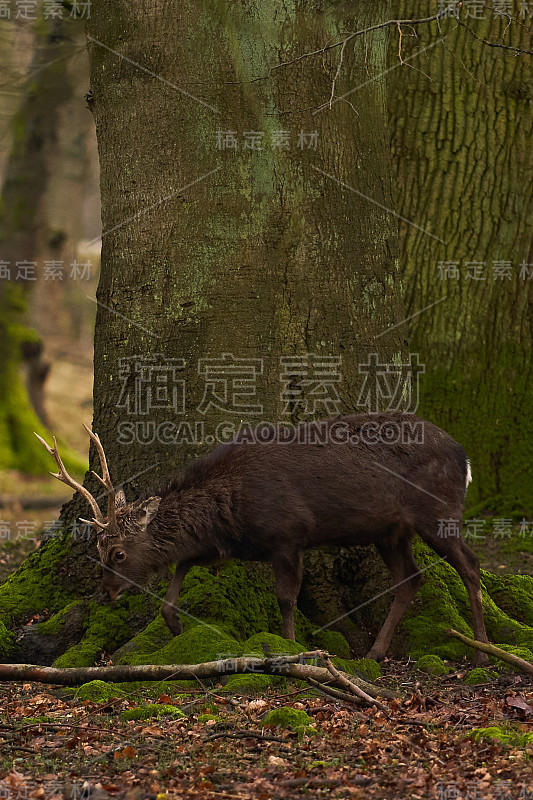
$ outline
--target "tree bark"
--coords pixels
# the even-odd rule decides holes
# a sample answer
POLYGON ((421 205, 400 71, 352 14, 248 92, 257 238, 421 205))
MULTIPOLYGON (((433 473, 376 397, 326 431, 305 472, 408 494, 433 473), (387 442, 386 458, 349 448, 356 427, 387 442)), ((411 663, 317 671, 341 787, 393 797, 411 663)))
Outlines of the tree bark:
MULTIPOLYGON (((481 10, 485 19, 474 19, 464 3, 459 16, 474 35, 451 18, 415 30, 403 29, 401 57, 409 63, 399 67, 397 35, 391 43, 388 99, 398 213, 419 227, 400 222, 401 259, 405 286, 406 316, 417 314, 407 325, 412 349, 427 367, 421 381, 420 413, 452 433, 465 447, 472 461, 473 482, 468 493, 469 506, 481 506, 500 516, 515 514, 531 519, 533 504, 530 482, 533 432, 532 377, 533 325, 533 252, 529 227, 533 206, 533 170, 530 139, 533 109, 531 101, 532 57, 488 46, 475 38, 480 37, 490 42, 531 49, 528 21, 519 16, 519 6, 514 7, 512 25, 506 16, 496 14, 490 3, 481 10), (473 262, 485 265, 482 278, 473 262)), ((393 7, 396 15, 409 17, 413 4, 398 0, 393 7)), ((421 15, 434 11, 434 3, 425 2, 418 9, 421 15)))

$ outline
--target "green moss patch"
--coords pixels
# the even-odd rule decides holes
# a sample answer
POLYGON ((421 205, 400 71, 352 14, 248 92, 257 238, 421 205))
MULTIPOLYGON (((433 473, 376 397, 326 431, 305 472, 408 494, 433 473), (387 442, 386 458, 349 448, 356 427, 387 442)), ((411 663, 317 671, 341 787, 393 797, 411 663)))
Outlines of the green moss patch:
POLYGON ((280 676, 256 674, 239 674, 237 675, 232 675, 225 684, 225 689, 237 694, 254 695, 262 694, 272 687, 281 687, 286 683, 286 679, 280 676))
POLYGON ((344 636, 338 632, 328 630, 324 630, 313 636, 313 645, 318 649, 326 650, 329 654, 339 656, 348 659, 350 656, 350 645, 344 636))
POLYGON ((533 745, 533 732, 528 733, 509 725, 499 727, 495 726, 475 729, 469 734, 477 742, 485 740, 492 741, 496 740, 502 744, 512 747, 525 747, 528 745, 533 745))
POLYGON ((313 721, 312 719, 305 711, 294 709, 290 707, 280 707, 269 712, 264 720, 264 724, 270 725, 295 731, 308 733, 312 731, 316 733, 313 728, 309 728, 313 721))
POLYGON ((242 646, 242 653, 246 656, 257 656, 263 658, 281 655, 296 655, 307 650, 306 648, 296 641, 285 639, 278 635, 266 632, 260 632, 247 639, 242 646))
POLYGON ((4 660, 8 658, 11 653, 13 649, 14 643, 14 634, 6 628, 3 622, 0 621, 0 658, 4 660))
POLYGON ((471 685, 478 685, 488 683, 493 681, 495 676, 489 670, 482 668, 475 668, 466 675, 464 679, 464 683, 471 685))
POLYGON ((448 669, 441 658, 438 656, 429 654, 421 657, 418 661, 416 667, 421 671, 425 672, 430 675, 437 676, 448 674, 448 669))
MULTIPOLYGON (((499 644, 498 647, 503 650, 520 658, 533 665, 533 653, 529 648, 523 647, 517 647, 506 644, 499 644)), ((496 662, 496 666, 501 670, 511 671, 519 673, 523 671, 520 668, 509 663, 509 662, 492 657, 490 658, 496 662)))
POLYGON ((76 606, 81 605, 83 601, 78 599, 79 600, 74 600, 59 611, 45 622, 39 624, 38 629, 40 634, 49 635, 53 636, 60 633, 65 623, 65 618, 76 606))
POLYGON ((135 664, 150 663, 149 656, 165 647, 174 637, 169 630, 161 614, 158 614, 147 626, 146 628, 117 650, 113 655, 114 664, 135 664))
POLYGON ((497 575, 487 572, 483 572, 483 583, 492 599, 503 612, 513 619, 529 627, 533 627, 533 577, 526 575, 497 575))
POLYGON ((60 567, 69 550, 69 541, 68 532, 60 536, 55 536, 27 558, 16 572, 9 576, 0 587, 0 618, 9 629, 15 621, 22 619, 29 614, 39 613, 46 608, 55 611, 63 608, 77 598, 72 594, 61 589, 60 567))
POLYGON ((163 647, 149 653, 146 648, 147 642, 146 637, 136 637, 142 647, 138 651, 129 651, 120 663, 141 664, 196 664, 226 658, 238 656, 242 651, 242 646, 224 630, 210 625, 196 625, 180 635, 174 637, 163 647))
POLYGON ((348 662, 349 666, 354 672, 358 673, 371 682, 382 675, 382 672, 379 663, 372 659, 359 659, 348 662))
MULTIPOLYGON (((102 651, 111 652, 128 640, 131 636, 131 630, 129 622, 130 617, 146 607, 146 598, 142 595, 124 595, 126 596, 114 604, 102 605, 94 601, 89 601, 87 614, 84 624, 85 632, 80 642, 70 648, 54 662, 54 667, 75 667, 92 666, 102 651)), ((49 620, 46 624, 57 624, 55 620, 49 620)))
MULTIPOLYGON (((473 634, 470 626, 471 612, 467 592, 457 572, 444 561, 436 563, 436 554, 417 538, 415 542, 415 557, 421 568, 427 568, 426 581, 420 589, 412 608, 408 611, 400 626, 409 634, 409 654, 418 659, 425 654, 433 654, 449 660, 458 660, 465 656, 473 658, 472 649, 447 635, 447 629, 453 628, 473 639, 473 634)), ((497 586, 501 589, 502 585, 494 580, 495 576, 482 572, 483 611, 488 634, 491 641, 526 647, 533 650, 533 628, 513 618, 495 604, 484 581, 493 588, 497 586)), ((515 591, 525 610, 527 601, 526 592, 529 582, 515 579, 528 576, 506 576, 507 607, 511 610, 515 591)))
POLYGON ((184 580, 178 604, 191 615, 207 623, 218 624, 223 620, 225 630, 235 639, 242 640, 262 630, 281 630, 281 616, 276 598, 273 591, 272 578, 268 579, 264 578, 264 571, 256 570, 251 580, 242 562, 232 561, 224 565, 220 570, 195 567, 190 570, 184 580))
POLYGON ((87 700, 98 703, 125 696, 125 692, 118 688, 117 684, 114 684, 99 680, 94 680, 80 686, 76 691, 76 697, 80 700, 87 700))
POLYGON ((170 716, 176 718, 182 718, 186 715, 179 709, 171 705, 159 704, 153 703, 126 710, 121 713, 121 718, 126 721, 131 720, 144 720, 155 717, 164 716, 170 716))

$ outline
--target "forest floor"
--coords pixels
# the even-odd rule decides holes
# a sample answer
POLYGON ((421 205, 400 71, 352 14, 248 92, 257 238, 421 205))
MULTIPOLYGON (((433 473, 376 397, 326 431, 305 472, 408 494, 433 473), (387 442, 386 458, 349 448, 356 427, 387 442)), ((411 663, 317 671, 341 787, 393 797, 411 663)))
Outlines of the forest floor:
POLYGON ((519 744, 520 738, 533 729, 533 686, 526 676, 507 675, 479 687, 466 686, 462 681, 467 663, 443 678, 430 678, 404 662, 386 661, 378 684, 399 687, 404 699, 385 702, 388 711, 350 706, 290 685, 255 698, 225 694, 223 686, 176 689, 179 695, 159 694, 158 685, 101 703, 78 698, 73 690, 30 683, 2 683, 0 691, 0 796, 7 799, 63 797, 67 800, 103 800, 110 797, 140 800, 145 798, 258 799, 303 797, 354 798, 409 798, 519 800, 533 799, 533 744, 519 744), (264 724, 265 713, 281 706, 306 711, 313 720, 309 728, 297 732, 264 724), (474 740, 472 730, 499 725, 516 739, 514 745, 493 739, 474 740), (171 704, 184 716, 155 716, 158 706, 167 713, 171 704))

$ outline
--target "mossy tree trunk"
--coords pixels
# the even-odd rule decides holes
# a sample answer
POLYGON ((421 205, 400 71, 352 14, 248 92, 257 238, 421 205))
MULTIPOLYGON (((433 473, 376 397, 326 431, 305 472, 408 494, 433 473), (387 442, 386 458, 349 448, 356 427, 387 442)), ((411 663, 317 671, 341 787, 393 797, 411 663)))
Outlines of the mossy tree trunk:
POLYGON ((42 257, 49 230, 43 208, 43 202, 49 179, 48 163, 55 148, 59 109, 70 95, 71 89, 66 76, 64 56, 66 43, 60 19, 36 22, 33 57, 29 72, 34 76, 25 88, 26 94, 13 120, 14 129, 11 153, 7 162, 0 197, 0 261, 4 262, 0 276, 0 468, 35 473, 47 472, 50 465, 45 453, 33 435, 34 430, 46 436, 44 427, 31 403, 21 371, 25 350, 35 352, 39 345, 39 335, 27 326, 27 307, 30 293, 42 278, 42 271, 32 264, 42 257))
MULTIPOLYGON (((358 368, 375 351, 383 362, 401 361, 405 341, 398 331, 384 340, 374 338, 403 316, 396 256, 396 220, 386 209, 391 209, 387 126, 384 111, 384 85, 378 81, 364 90, 364 107, 358 115, 344 103, 319 121, 311 112, 329 98, 339 56, 307 58, 272 71, 273 67, 316 49, 341 30, 364 28, 387 14, 388 3, 362 3, 348 15, 319 2, 307 2, 296 11, 236 2, 199 9, 195 3, 171 4, 155 16, 150 4, 97 3, 88 24, 91 59, 91 84, 101 166, 103 241, 95 346, 94 426, 102 438, 117 480, 125 481, 130 496, 210 447, 220 422, 296 421, 304 417, 302 407, 286 409, 280 377, 282 357, 339 358, 339 403, 316 405, 314 417, 356 408, 361 384, 358 368), (169 407, 139 413, 138 370, 152 358, 159 368, 169 359, 183 359, 184 408, 179 421, 195 431, 198 421, 206 425, 204 442, 153 435, 174 418, 169 407), (251 402, 262 407, 256 415, 212 406, 200 414, 207 380, 198 370, 199 358, 222 359, 224 352, 257 366, 256 395, 251 402)), ((346 87, 366 81, 368 62, 383 68, 388 34, 384 30, 365 42, 357 41, 345 52, 341 82, 346 87)))
MULTIPOLYGON (((418 352, 427 369, 421 380, 420 414, 439 424, 463 443, 471 459, 474 479, 468 493, 469 505, 483 504, 498 516, 532 517, 531 468, 533 457, 533 253, 530 224, 533 207, 533 165, 531 159, 531 134, 533 119, 531 56, 489 46, 475 39, 531 50, 528 21, 519 16, 519 5, 514 6, 512 24, 488 2, 477 20, 464 3, 459 17, 474 35, 452 18, 427 26, 403 30, 402 57, 410 63, 389 72, 389 108, 398 212, 421 227, 399 223, 407 315, 429 308, 408 323, 412 352, 418 352), (441 239, 441 243, 426 234, 427 230, 441 239)), ((413 4, 399 0, 392 5, 395 16, 410 17, 413 4)), ((416 15, 434 14, 434 3, 420 3, 416 15)), ((397 40, 390 52, 391 66, 399 64, 397 40)))

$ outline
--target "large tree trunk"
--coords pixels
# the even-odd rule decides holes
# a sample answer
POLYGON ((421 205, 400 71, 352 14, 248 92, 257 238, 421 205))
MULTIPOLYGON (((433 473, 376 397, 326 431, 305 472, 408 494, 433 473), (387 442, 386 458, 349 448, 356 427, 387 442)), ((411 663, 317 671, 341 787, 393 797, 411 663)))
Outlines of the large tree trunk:
MULTIPOLYGON (((471 459, 474 479, 468 495, 470 505, 482 505, 499 516, 532 517, 531 469, 533 432, 532 346, 533 342, 533 254, 530 226, 533 204, 531 57, 484 44, 475 38, 531 50, 528 20, 519 17, 519 3, 513 8, 514 22, 496 14, 490 3, 480 11, 486 19, 473 19, 472 4, 463 4, 459 18, 474 32, 474 36, 453 18, 442 21, 440 35, 434 25, 404 30, 402 55, 410 64, 390 71, 389 107, 398 211, 407 219, 416 220, 419 228, 400 223, 407 315, 429 308, 410 321, 411 349, 427 367, 421 383, 420 413, 443 427, 463 443, 471 459), (485 264, 483 274, 470 261, 485 264), (445 244, 425 234, 427 230, 438 236, 445 244)), ((412 13, 412 3, 397 0, 393 13, 406 18, 412 13)), ((419 5, 418 16, 434 13, 434 2, 419 5)), ((391 49, 392 66, 399 63, 397 41, 391 49)))

